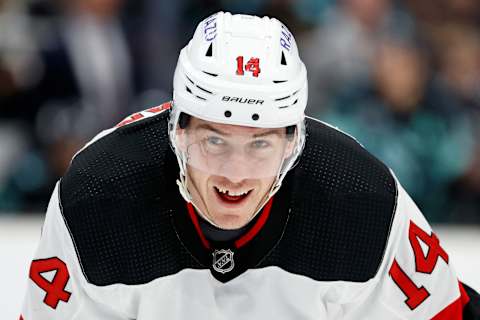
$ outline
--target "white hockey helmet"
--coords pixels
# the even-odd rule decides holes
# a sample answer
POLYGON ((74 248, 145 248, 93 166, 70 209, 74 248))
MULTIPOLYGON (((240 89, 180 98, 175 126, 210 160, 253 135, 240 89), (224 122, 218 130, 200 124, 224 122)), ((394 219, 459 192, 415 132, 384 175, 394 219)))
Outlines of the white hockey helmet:
POLYGON ((307 80, 306 69, 299 57, 296 43, 292 35, 284 25, 274 18, 245 15, 233 15, 229 13, 219 12, 207 18, 199 24, 191 41, 181 50, 174 76, 174 109, 205 120, 228 124, 265 128, 286 127, 303 121, 307 98, 307 80))
POLYGON ((304 120, 304 112, 307 102, 307 80, 306 69, 299 56, 297 46, 291 33, 281 22, 274 18, 218 12, 203 20, 197 27, 194 35, 186 47, 181 50, 175 72, 173 101, 169 129, 170 141, 180 164, 180 192, 187 201, 191 200, 185 181, 186 162, 188 157, 176 145, 176 130, 182 113, 204 120, 218 123, 263 128, 278 128, 296 126, 296 145, 292 156, 282 164, 269 197, 277 191, 287 171, 292 168, 303 148, 305 139, 304 120))

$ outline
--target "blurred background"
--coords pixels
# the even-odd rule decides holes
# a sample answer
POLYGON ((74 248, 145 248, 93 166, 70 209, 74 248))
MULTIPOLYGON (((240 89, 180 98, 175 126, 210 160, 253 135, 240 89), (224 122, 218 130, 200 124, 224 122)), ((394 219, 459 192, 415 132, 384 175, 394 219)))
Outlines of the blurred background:
POLYGON ((169 1, 147 0, 0 0, 0 212, 20 214, 44 211, 54 183, 65 171, 73 154, 99 131, 112 126, 129 114, 171 99, 173 73, 178 53, 192 35, 196 24, 210 14, 219 10, 274 16, 285 22, 295 35, 309 73, 310 98, 307 114, 328 122, 353 135, 371 152, 390 166, 431 222, 480 223, 480 127, 477 123, 480 115, 480 7, 476 0, 439 0, 432 3, 421 1, 365 0, 183 0, 169 1))
POLYGON ((477 225, 470 230, 476 242, 470 255, 480 256, 480 212, 480 6, 476 0, 398 1, 388 0, 138 0, 0 0, 0 222, 4 227, 30 225, 27 217, 40 222, 55 182, 65 171, 73 154, 99 131, 111 127, 127 115, 171 99, 173 74, 178 53, 192 35, 195 27, 203 18, 219 10, 277 17, 287 25, 295 36, 309 75, 309 104, 306 114, 328 122, 354 136, 371 152, 391 167, 430 222, 444 226, 453 225, 477 225))

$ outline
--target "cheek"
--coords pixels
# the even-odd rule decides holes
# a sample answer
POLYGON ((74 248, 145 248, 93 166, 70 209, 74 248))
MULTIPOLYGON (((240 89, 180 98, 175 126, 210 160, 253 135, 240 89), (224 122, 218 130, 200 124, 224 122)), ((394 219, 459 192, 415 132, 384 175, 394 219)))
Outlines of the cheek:
POLYGON ((182 131, 184 130, 179 130, 176 135, 176 137, 175 141, 177 145, 178 148, 183 152, 187 151, 186 150, 186 136, 182 131))
POLYGON ((269 191, 276 178, 274 177, 270 177, 262 179, 261 179, 259 183, 260 187, 259 188, 259 196, 262 197, 269 191))
POLYGON ((207 192, 209 179, 210 176, 198 170, 192 168, 192 167, 188 166, 187 169, 190 182, 189 184, 193 185, 197 190, 200 194, 201 193, 207 192))

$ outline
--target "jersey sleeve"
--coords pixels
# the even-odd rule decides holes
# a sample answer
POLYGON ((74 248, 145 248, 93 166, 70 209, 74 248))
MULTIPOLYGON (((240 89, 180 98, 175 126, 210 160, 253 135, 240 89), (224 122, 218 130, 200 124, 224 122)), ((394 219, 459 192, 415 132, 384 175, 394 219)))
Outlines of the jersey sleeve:
POLYGON ((63 220, 59 198, 59 184, 57 183, 49 204, 42 231, 40 242, 31 264, 29 272, 25 298, 23 304, 20 319, 26 320, 83 319, 124 319, 116 314, 107 306, 90 298, 86 290, 87 282, 84 276, 67 227, 63 220))
POLYGON ((463 316, 471 299, 460 282, 449 258, 448 254, 444 249, 441 242, 413 201, 399 184, 396 210, 390 233, 390 238, 380 276, 379 290, 376 294, 378 301, 382 307, 376 310, 387 310, 396 319, 402 319, 464 320, 478 319, 470 316, 463 316))

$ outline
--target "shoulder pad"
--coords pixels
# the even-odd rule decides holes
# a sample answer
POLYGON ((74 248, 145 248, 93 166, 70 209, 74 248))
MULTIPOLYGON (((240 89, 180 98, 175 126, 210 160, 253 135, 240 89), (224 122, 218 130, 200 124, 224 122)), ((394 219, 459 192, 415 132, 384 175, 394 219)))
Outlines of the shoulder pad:
POLYGON ((170 148, 167 129, 168 123, 168 112, 153 113, 146 111, 154 115, 135 116, 137 121, 124 120, 115 129, 95 140, 75 156, 69 169, 61 181, 60 194, 62 213, 71 234, 84 273, 88 281, 97 285, 106 285, 114 283, 136 284, 148 282, 158 277, 175 273, 186 266, 194 268, 198 266, 185 251, 179 242, 171 225, 170 216, 174 205, 182 202, 175 183, 179 171, 175 156, 170 148), (176 259, 166 259, 171 255, 175 255, 176 259))
POLYGON ((283 265, 285 269, 323 281, 333 281, 338 280, 362 282, 374 277, 382 261, 387 243, 396 206, 397 188, 395 180, 388 168, 366 150, 353 138, 332 127, 314 119, 307 119, 307 138, 305 147, 297 167, 289 173, 293 186, 291 205, 291 217, 284 236, 277 250, 283 252, 278 257, 274 255, 270 263, 283 265), (285 257, 280 263, 280 257, 285 257))

